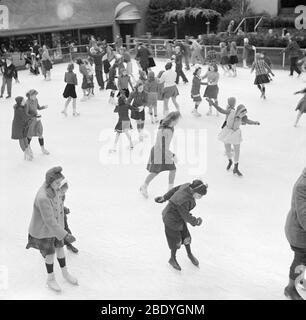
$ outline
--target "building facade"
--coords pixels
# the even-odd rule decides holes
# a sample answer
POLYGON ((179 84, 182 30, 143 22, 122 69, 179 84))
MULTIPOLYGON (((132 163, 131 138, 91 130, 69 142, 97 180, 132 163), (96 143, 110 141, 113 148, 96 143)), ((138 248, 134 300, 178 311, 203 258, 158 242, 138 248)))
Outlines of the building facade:
POLYGON ((28 0, 2 0, 0 3, 0 42, 7 42, 8 41, 20 44, 29 40, 37 39, 40 43, 44 43, 51 47, 56 47, 59 43, 63 46, 71 42, 82 44, 88 43, 88 36, 94 35, 102 40, 105 39, 112 43, 115 35, 120 34, 124 40, 126 35, 137 36, 144 33, 144 18, 149 0, 131 0, 127 1, 115 0, 28 0))

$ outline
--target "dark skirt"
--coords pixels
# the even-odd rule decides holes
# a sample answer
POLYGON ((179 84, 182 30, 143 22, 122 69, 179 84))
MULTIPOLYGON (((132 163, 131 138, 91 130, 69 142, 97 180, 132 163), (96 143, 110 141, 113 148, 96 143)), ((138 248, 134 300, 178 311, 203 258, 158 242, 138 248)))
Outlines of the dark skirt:
POLYGON ((108 60, 105 60, 103 63, 104 69, 104 73, 107 74, 109 73, 111 65, 110 64, 108 60))
POLYGON ((120 120, 119 118, 119 120, 115 127, 115 131, 119 133, 123 133, 133 129, 131 124, 130 120, 120 120))
POLYGON ((179 93, 178 89, 176 85, 169 87, 167 87, 163 88, 163 92, 162 95, 163 99, 168 99, 173 97, 174 98, 178 96, 179 94, 179 93))
POLYGON ((179 249, 180 248, 182 244, 187 245, 191 243, 191 236, 187 227, 186 223, 184 223, 183 226, 183 230, 179 231, 170 229, 166 224, 165 227, 165 232, 169 248, 171 250, 179 249))
POLYGON ((131 118, 135 120, 140 120, 145 121, 145 113, 144 108, 141 112, 137 111, 132 111, 131 114, 131 118))
POLYGON ((149 161, 147 165, 147 170, 151 173, 159 173, 165 171, 171 171, 176 170, 176 167, 174 162, 170 163, 166 163, 165 158, 166 157, 162 154, 157 154, 156 155, 155 150, 154 146, 151 150, 149 161))
POLYGON ((201 102, 202 100, 201 96, 199 93, 198 95, 192 96, 193 101, 196 102, 201 102))
POLYGON ((153 58, 154 57, 149 57, 148 60, 149 58, 148 68, 151 68, 156 66, 155 62, 153 58))
POLYGON ((217 99, 219 91, 219 89, 218 85, 208 85, 206 88, 204 95, 204 97, 206 97, 212 99, 217 99))
POLYGON ((46 71, 50 71, 52 68, 52 64, 50 60, 46 60, 42 61, 43 66, 46 71))
POLYGON ((254 84, 257 85, 261 84, 268 83, 270 82, 269 78, 267 74, 263 74, 261 75, 257 75, 255 79, 254 84))
POLYGON ((28 138, 37 137, 41 137, 43 134, 43 127, 41 121, 34 117, 35 118, 31 118, 27 124, 26 128, 25 133, 26 134, 28 138))
POLYGON ((110 81, 107 82, 106 89, 106 90, 111 89, 109 90, 114 90, 114 91, 118 90, 117 85, 116 87, 115 81, 108 80, 110 81))
POLYGON ((128 98, 130 94, 129 89, 127 88, 123 88, 125 89, 120 89, 117 95, 118 98, 121 94, 124 94, 126 98, 128 98))
POLYGON ((221 56, 220 64, 223 65, 228 65, 229 63, 229 58, 227 56, 223 56, 222 58, 221 56))
POLYGON ((76 90, 75 89, 75 85, 73 84, 67 84, 63 93, 63 97, 65 98, 69 98, 69 97, 73 98, 77 98, 76 90))
POLYGON ((83 76, 83 79, 81 88, 85 90, 86 89, 90 88, 91 87, 91 83, 90 79, 85 76, 83 76))
POLYGON ((233 65, 238 63, 239 61, 237 56, 236 55, 234 56, 230 56, 229 61, 230 64, 233 65))
POLYGON ((48 255, 56 254, 55 253, 55 248, 60 248, 64 247, 64 240, 61 240, 61 241, 54 237, 50 238, 47 238, 39 239, 32 237, 29 233, 28 238, 28 243, 26 247, 26 249, 32 248, 37 249, 39 250, 41 254, 44 258, 48 255))

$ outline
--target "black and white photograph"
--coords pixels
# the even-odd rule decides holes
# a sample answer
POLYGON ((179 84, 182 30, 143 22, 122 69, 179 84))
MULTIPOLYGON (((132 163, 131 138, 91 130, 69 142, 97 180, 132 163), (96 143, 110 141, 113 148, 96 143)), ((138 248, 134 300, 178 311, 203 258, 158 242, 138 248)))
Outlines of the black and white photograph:
MULTIPOLYGON (((306 115, 306 0, 0 0, 0 300, 56 300, 143 301, 184 301, 191 311, 205 312, 200 305, 191 307, 192 301, 231 300, 306 300, 306 115)), ((101 316, 116 315, 118 319, 133 318, 139 310, 131 308, 121 309, 106 303, 100 311, 101 316)), ((163 315, 179 313, 179 309, 167 308, 163 315)))

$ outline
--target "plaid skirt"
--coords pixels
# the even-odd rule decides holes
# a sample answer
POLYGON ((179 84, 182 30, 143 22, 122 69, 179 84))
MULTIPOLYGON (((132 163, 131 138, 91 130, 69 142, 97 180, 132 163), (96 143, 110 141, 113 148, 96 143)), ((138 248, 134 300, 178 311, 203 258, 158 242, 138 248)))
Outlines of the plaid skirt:
POLYGON ((187 245, 191 243, 191 236, 187 227, 186 223, 184 223, 183 228, 184 229, 180 231, 178 230, 174 230, 170 229, 166 224, 165 227, 165 232, 168 245, 170 250, 180 249, 178 248, 180 248, 182 244, 187 245))
POLYGON ((26 249, 33 248, 39 250, 41 254, 44 258, 48 255, 56 254, 55 253, 55 248, 60 248, 64 247, 64 240, 61 240, 61 241, 54 237, 50 238, 46 238, 38 239, 28 234, 28 243, 26 247, 26 249))

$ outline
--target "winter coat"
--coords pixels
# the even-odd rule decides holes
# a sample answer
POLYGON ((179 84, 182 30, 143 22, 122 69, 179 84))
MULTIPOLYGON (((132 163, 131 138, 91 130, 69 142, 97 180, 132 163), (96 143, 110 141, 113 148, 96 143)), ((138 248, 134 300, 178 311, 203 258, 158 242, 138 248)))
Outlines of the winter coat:
POLYGON ((3 76, 8 79, 13 79, 11 78, 17 79, 18 77, 17 70, 14 64, 10 64, 8 67, 6 63, 4 63, 3 68, 3 76))
POLYGON ((288 53, 289 57, 290 58, 299 57, 300 53, 301 55, 301 50, 299 46, 296 41, 291 41, 288 45, 288 46, 282 51, 288 53))
POLYGON ((306 249, 306 167, 294 186, 293 189, 291 204, 291 208, 288 214, 285 227, 285 233, 290 245, 294 246, 294 247, 306 249))
POLYGON ((26 134, 25 129, 30 118, 26 113, 25 110, 25 106, 18 105, 14 105, 14 118, 12 124, 12 131, 11 138, 15 140, 18 140, 26 137, 26 134))
POLYGON ((67 234, 64 228, 64 216, 63 203, 61 199, 60 200, 60 195, 44 184, 39 190, 34 201, 33 212, 29 228, 29 234, 33 237, 39 239, 56 237, 59 240, 63 240, 67 234))
POLYGON ((163 219, 164 224, 169 228, 176 231, 180 231, 183 230, 184 223, 189 223, 194 226, 198 225, 197 224, 197 218, 191 215, 190 211, 196 207, 196 203, 191 190, 189 183, 174 188, 164 195, 164 199, 169 201, 162 213, 163 219))
POLYGON ((193 79, 191 93, 192 98, 194 98, 198 96, 200 96, 200 88, 202 84, 204 84, 201 80, 201 78, 197 76, 194 76, 193 79))
POLYGON ((138 51, 136 56, 136 60, 139 60, 139 63, 142 68, 143 69, 147 69, 149 65, 149 57, 151 56, 151 52, 145 47, 141 47, 138 51))

